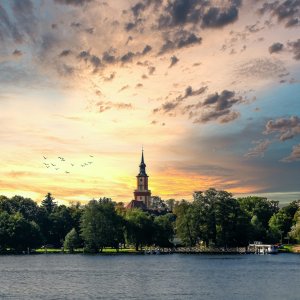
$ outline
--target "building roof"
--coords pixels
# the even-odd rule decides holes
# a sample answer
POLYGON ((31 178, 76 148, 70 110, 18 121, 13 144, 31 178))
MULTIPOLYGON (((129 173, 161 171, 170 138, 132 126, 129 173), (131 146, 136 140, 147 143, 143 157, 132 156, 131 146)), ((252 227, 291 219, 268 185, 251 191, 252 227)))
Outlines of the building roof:
POLYGON ((144 161, 144 154, 142 149, 142 153, 141 162, 139 166, 140 170, 138 176, 148 176, 146 173, 146 165, 144 161))
POLYGON ((131 201, 127 204, 126 209, 131 209, 138 208, 144 210, 146 210, 147 209, 145 205, 142 201, 137 200, 133 200, 131 201))

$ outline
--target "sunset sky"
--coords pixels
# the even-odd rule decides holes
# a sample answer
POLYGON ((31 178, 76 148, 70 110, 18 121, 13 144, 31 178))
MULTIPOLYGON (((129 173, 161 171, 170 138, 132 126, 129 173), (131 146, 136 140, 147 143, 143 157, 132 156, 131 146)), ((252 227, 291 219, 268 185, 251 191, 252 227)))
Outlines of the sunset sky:
POLYGON ((193 191, 213 187, 230 191, 236 196, 247 195, 263 195, 283 203, 300 198, 300 1, 230 0, 118 0, 111 1, 90 0, 4 0, 0 2, 0 139, 0 194, 11 196, 18 194, 40 201, 48 191, 63 204, 72 201, 84 201, 105 196, 117 201, 127 202, 132 199, 143 145, 152 194, 166 199, 192 199, 193 191))

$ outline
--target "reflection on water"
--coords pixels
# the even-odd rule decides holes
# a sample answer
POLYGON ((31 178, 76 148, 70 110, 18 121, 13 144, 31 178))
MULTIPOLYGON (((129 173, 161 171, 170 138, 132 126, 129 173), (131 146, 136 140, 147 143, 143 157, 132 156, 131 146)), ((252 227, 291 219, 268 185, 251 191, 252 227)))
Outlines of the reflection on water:
POLYGON ((65 255, 0 256, 0 299, 159 299, 296 299, 300 299, 300 255, 285 254, 260 256, 256 255, 181 255, 177 254, 152 256, 126 255, 109 256, 105 255, 65 255))

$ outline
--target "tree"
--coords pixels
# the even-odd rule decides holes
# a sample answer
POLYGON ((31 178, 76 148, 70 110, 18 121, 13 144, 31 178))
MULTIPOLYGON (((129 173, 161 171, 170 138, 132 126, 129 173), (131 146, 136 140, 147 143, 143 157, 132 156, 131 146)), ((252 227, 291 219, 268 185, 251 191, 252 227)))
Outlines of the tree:
POLYGON ((47 193, 47 195, 46 195, 44 200, 41 203, 41 207, 42 207, 46 210, 48 214, 52 213, 54 209, 57 205, 54 201, 55 200, 52 196, 51 193, 47 193))
POLYGON ((299 243, 300 241, 300 209, 297 209, 299 210, 295 213, 294 220, 295 224, 292 227, 290 233, 289 231, 289 236, 293 239, 299 243))
POLYGON ((155 231, 154 236, 154 243, 159 246, 162 247, 170 247, 174 245, 169 241, 174 238, 174 225, 175 217, 173 214, 169 213, 168 214, 155 217, 154 220, 155 231))
POLYGON ((95 252, 102 251, 104 247, 113 247, 118 249, 120 243, 124 241, 123 236, 123 225, 121 216, 118 215, 115 210, 114 203, 108 198, 100 198, 99 201, 93 200, 88 203, 84 209, 81 221, 81 236, 84 242, 86 250, 90 252, 95 252))
POLYGON ((257 240, 264 241, 268 241, 269 222, 272 216, 279 211, 278 201, 273 201, 263 197, 249 196, 251 197, 239 198, 237 199, 239 203, 241 208, 246 214, 251 224, 250 240, 254 241, 257 240))
POLYGON ((272 242, 276 242, 281 241, 281 243, 283 239, 288 233, 290 231, 294 221, 294 217, 299 207, 299 205, 300 201, 294 201, 292 202, 286 206, 281 208, 278 212, 271 217, 269 223, 269 231, 270 239, 272 242))
POLYGON ((183 200, 176 204, 174 210, 176 217, 175 227, 176 229, 176 234, 182 241, 185 245, 190 246, 194 246, 197 242, 199 236, 200 220, 199 215, 197 216, 196 208, 193 204, 183 200))
POLYGON ((0 212, 0 252, 5 251, 8 246, 9 246, 10 242, 10 234, 11 228, 10 219, 10 215, 5 211, 0 212))
POLYGON ((71 231, 69 231, 65 238, 64 243, 64 248, 68 250, 69 250, 70 253, 73 253, 75 248, 79 247, 80 241, 79 236, 74 227, 71 231))
POLYGON ((153 244, 154 230, 153 222, 149 214, 139 209, 133 209, 126 212, 126 239, 128 243, 134 244, 137 252, 141 248, 146 245, 148 246, 153 244))

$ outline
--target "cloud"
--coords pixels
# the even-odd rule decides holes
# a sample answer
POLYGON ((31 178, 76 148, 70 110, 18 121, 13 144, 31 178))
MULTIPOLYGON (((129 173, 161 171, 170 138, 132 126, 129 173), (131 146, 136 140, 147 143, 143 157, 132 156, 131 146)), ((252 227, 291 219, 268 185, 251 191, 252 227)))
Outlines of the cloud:
POLYGON ((69 49, 66 49, 62 51, 59 55, 60 57, 64 57, 68 56, 73 52, 69 49))
POLYGON ((129 85, 126 85, 122 87, 118 92, 121 92, 129 88, 129 85))
POLYGON ((193 46, 197 44, 201 44, 202 38, 197 36, 197 35, 184 30, 179 30, 181 31, 176 32, 172 40, 168 39, 166 39, 164 43, 161 47, 159 52, 159 56, 169 51, 172 51, 177 49, 181 49, 181 48, 193 46))
POLYGON ((270 54, 275 53, 277 53, 283 50, 284 46, 282 43, 277 42, 277 43, 272 44, 269 48, 269 52, 270 54))
POLYGON ((67 5, 81 6, 83 5, 91 2, 95 0, 54 0, 55 3, 67 5))
POLYGON ((300 39, 296 40, 298 41, 290 42, 289 41, 288 46, 291 47, 292 51, 294 55, 294 59, 299 60, 300 60, 300 39))
POLYGON ((273 16, 277 17, 278 22, 281 22, 286 21, 286 27, 289 27, 297 25, 299 21, 299 17, 300 1, 298 0, 286 0, 284 1, 265 2, 259 10, 261 14, 269 13, 273 16))
POLYGON ((295 146, 294 146, 290 155, 282 159, 281 161, 286 162, 300 161, 300 144, 299 144, 295 146))
POLYGON ((103 53, 102 60, 105 63, 111 64, 115 62, 116 61, 116 57, 107 51, 106 51, 103 53))
POLYGON ((102 65, 101 63, 101 59, 97 56, 89 53, 91 52, 89 51, 81 51, 78 56, 78 59, 81 60, 85 61, 86 63, 90 63, 93 69, 93 72, 97 72, 102 65))
POLYGON ((284 65, 280 60, 276 59, 260 58, 256 58, 244 63, 237 68, 235 72, 237 76, 249 77, 256 78, 264 79, 269 78, 273 78, 284 72, 286 72, 286 69, 284 65))
POLYGON ((149 75, 153 75, 154 71, 155 73, 156 68, 153 66, 148 66, 148 73, 149 75))
POLYGON ((197 104, 196 108, 202 108, 202 111, 200 112, 200 116, 194 119, 194 123, 206 123, 212 121, 217 121, 220 123, 227 123, 237 119, 240 115, 237 111, 232 111, 232 107, 236 104, 244 103, 244 101, 241 97, 237 97, 234 91, 223 90, 220 94, 216 93, 208 96, 202 103, 197 104))
POLYGON ((152 47, 150 45, 146 45, 142 52, 142 55, 146 55, 148 53, 152 50, 152 47))
POLYGON ((199 25, 205 28, 211 27, 212 28, 222 27, 233 22, 237 20, 239 11, 240 1, 236 0, 229 0, 225 1, 220 5, 215 4, 212 2, 200 0, 174 0, 168 2, 161 15, 158 21, 158 29, 179 26, 183 26, 186 24, 190 24, 199 25))
POLYGON ((170 58, 171 62, 169 68, 170 68, 177 64, 179 60, 175 55, 170 58))
POLYGON ((247 157, 263 157, 265 152, 269 147, 269 146, 271 143, 271 141, 267 139, 267 140, 254 141, 253 143, 257 145, 249 150, 244 156, 247 157))
MULTIPOLYGON (((203 94, 207 89, 207 87, 206 86, 195 90, 190 86, 188 86, 185 91, 185 93, 180 95, 175 99, 171 101, 168 101, 161 105, 161 107, 157 108, 154 109, 153 112, 154 113, 162 112, 163 114, 168 113, 174 110, 179 106, 180 106, 183 101, 189 97, 197 96, 203 94)), ((185 113, 183 112, 187 109, 183 108, 180 113, 185 113)), ((191 108, 196 106, 194 105, 190 105, 191 108)))
POLYGON ((23 41, 23 36, 16 26, 10 19, 8 14, 2 5, 0 3, 0 39, 3 40, 7 38, 11 38, 17 43, 22 43, 23 41))
POLYGON ((100 107, 99 108, 99 112, 102 113, 106 111, 115 108, 113 109, 122 110, 129 110, 133 109, 133 107, 131 103, 124 103, 120 102, 118 103, 114 103, 110 101, 101 101, 97 103, 96 102, 96 106, 100 107))
POLYGON ((133 58, 135 55, 134 53, 130 51, 130 52, 127 53, 120 58, 121 62, 125 63, 130 62, 132 62, 133 58))
POLYGON ((227 10, 223 10, 217 7, 212 7, 203 15, 202 24, 203 27, 222 27, 237 20, 238 16, 238 8, 235 6, 230 6, 227 10))
POLYGON ((26 34, 34 41, 36 38, 36 21, 37 19, 34 14, 34 6, 32 1, 30 0, 25 0, 21 1, 17 0, 13 0, 11 4, 15 19, 18 27, 21 31, 21 32, 26 34))
POLYGON ((266 135, 274 133, 277 133, 280 141, 286 141, 286 140, 294 138, 296 135, 300 134, 300 118, 296 116, 292 116, 289 118, 281 118, 274 120, 269 120, 267 123, 265 127, 265 131, 263 133, 266 135))
POLYGON ((19 57, 23 55, 22 51, 21 51, 17 49, 15 49, 12 54, 14 55, 12 56, 19 57))
POLYGON ((112 73, 107 77, 104 77, 104 81, 112 81, 115 77, 116 73, 114 72, 112 73))

